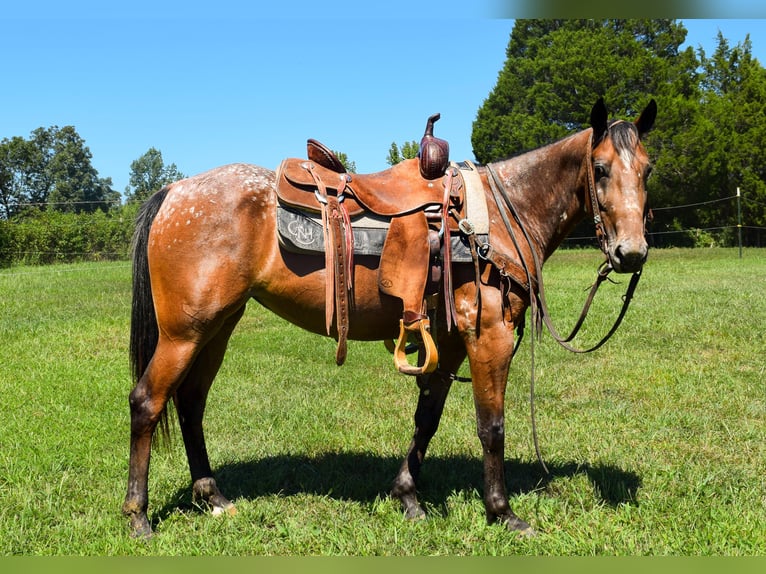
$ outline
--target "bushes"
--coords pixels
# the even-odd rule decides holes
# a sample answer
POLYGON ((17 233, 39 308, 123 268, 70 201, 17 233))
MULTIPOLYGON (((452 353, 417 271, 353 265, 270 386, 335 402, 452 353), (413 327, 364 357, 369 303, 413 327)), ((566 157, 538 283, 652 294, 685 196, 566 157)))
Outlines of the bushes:
POLYGON ((53 211, 35 211, 0 222, 0 268, 12 265, 35 265, 84 261, 121 260, 128 259, 137 206, 132 204, 111 210, 107 213, 100 211, 92 213, 68 213, 53 211))

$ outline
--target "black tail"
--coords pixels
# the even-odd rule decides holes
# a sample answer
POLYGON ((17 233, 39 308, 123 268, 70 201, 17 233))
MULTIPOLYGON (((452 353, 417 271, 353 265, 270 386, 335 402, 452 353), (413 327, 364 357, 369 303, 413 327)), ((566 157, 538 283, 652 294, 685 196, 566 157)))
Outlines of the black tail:
POLYGON ((151 285, 149 276, 147 246, 149 233, 152 224, 168 192, 168 188, 163 188, 148 199, 142 206, 138 214, 132 243, 133 259, 133 290, 130 337, 130 360, 134 384, 138 382, 146 369, 156 349, 159 333, 153 301, 151 285))

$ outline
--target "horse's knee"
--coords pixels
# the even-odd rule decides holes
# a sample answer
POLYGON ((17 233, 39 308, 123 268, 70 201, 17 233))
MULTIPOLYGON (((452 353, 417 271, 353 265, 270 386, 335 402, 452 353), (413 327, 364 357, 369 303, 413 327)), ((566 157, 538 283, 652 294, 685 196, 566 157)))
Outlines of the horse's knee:
POLYGON ((493 417, 489 420, 479 420, 477 427, 477 433, 485 452, 495 452, 503 447, 505 438, 504 421, 504 417, 493 417))

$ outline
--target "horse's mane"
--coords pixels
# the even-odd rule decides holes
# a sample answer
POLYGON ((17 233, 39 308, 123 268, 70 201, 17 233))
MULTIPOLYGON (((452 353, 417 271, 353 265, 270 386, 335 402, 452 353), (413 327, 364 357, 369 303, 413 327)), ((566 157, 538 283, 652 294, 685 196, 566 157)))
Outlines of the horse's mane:
MULTIPOLYGON (((607 135, 612 138, 613 144, 618 154, 626 153, 632 156, 639 142, 639 137, 638 130, 634 123, 620 119, 611 121, 608 126, 607 135)), ((578 132, 567 134, 556 140, 542 145, 538 147, 514 153, 506 157, 495 160, 487 163, 502 163, 558 144, 574 136, 581 132, 578 132)), ((485 164, 477 163, 480 166, 485 164)))

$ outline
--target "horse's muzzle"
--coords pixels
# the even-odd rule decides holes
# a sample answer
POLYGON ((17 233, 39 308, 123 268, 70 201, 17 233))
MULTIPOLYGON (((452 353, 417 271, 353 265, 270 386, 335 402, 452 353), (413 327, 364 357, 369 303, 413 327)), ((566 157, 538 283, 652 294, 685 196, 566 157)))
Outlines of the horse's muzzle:
POLYGON ((648 246, 646 241, 622 241, 617 244, 612 251, 610 259, 614 270, 619 273, 633 273, 641 270, 648 256, 648 246))

